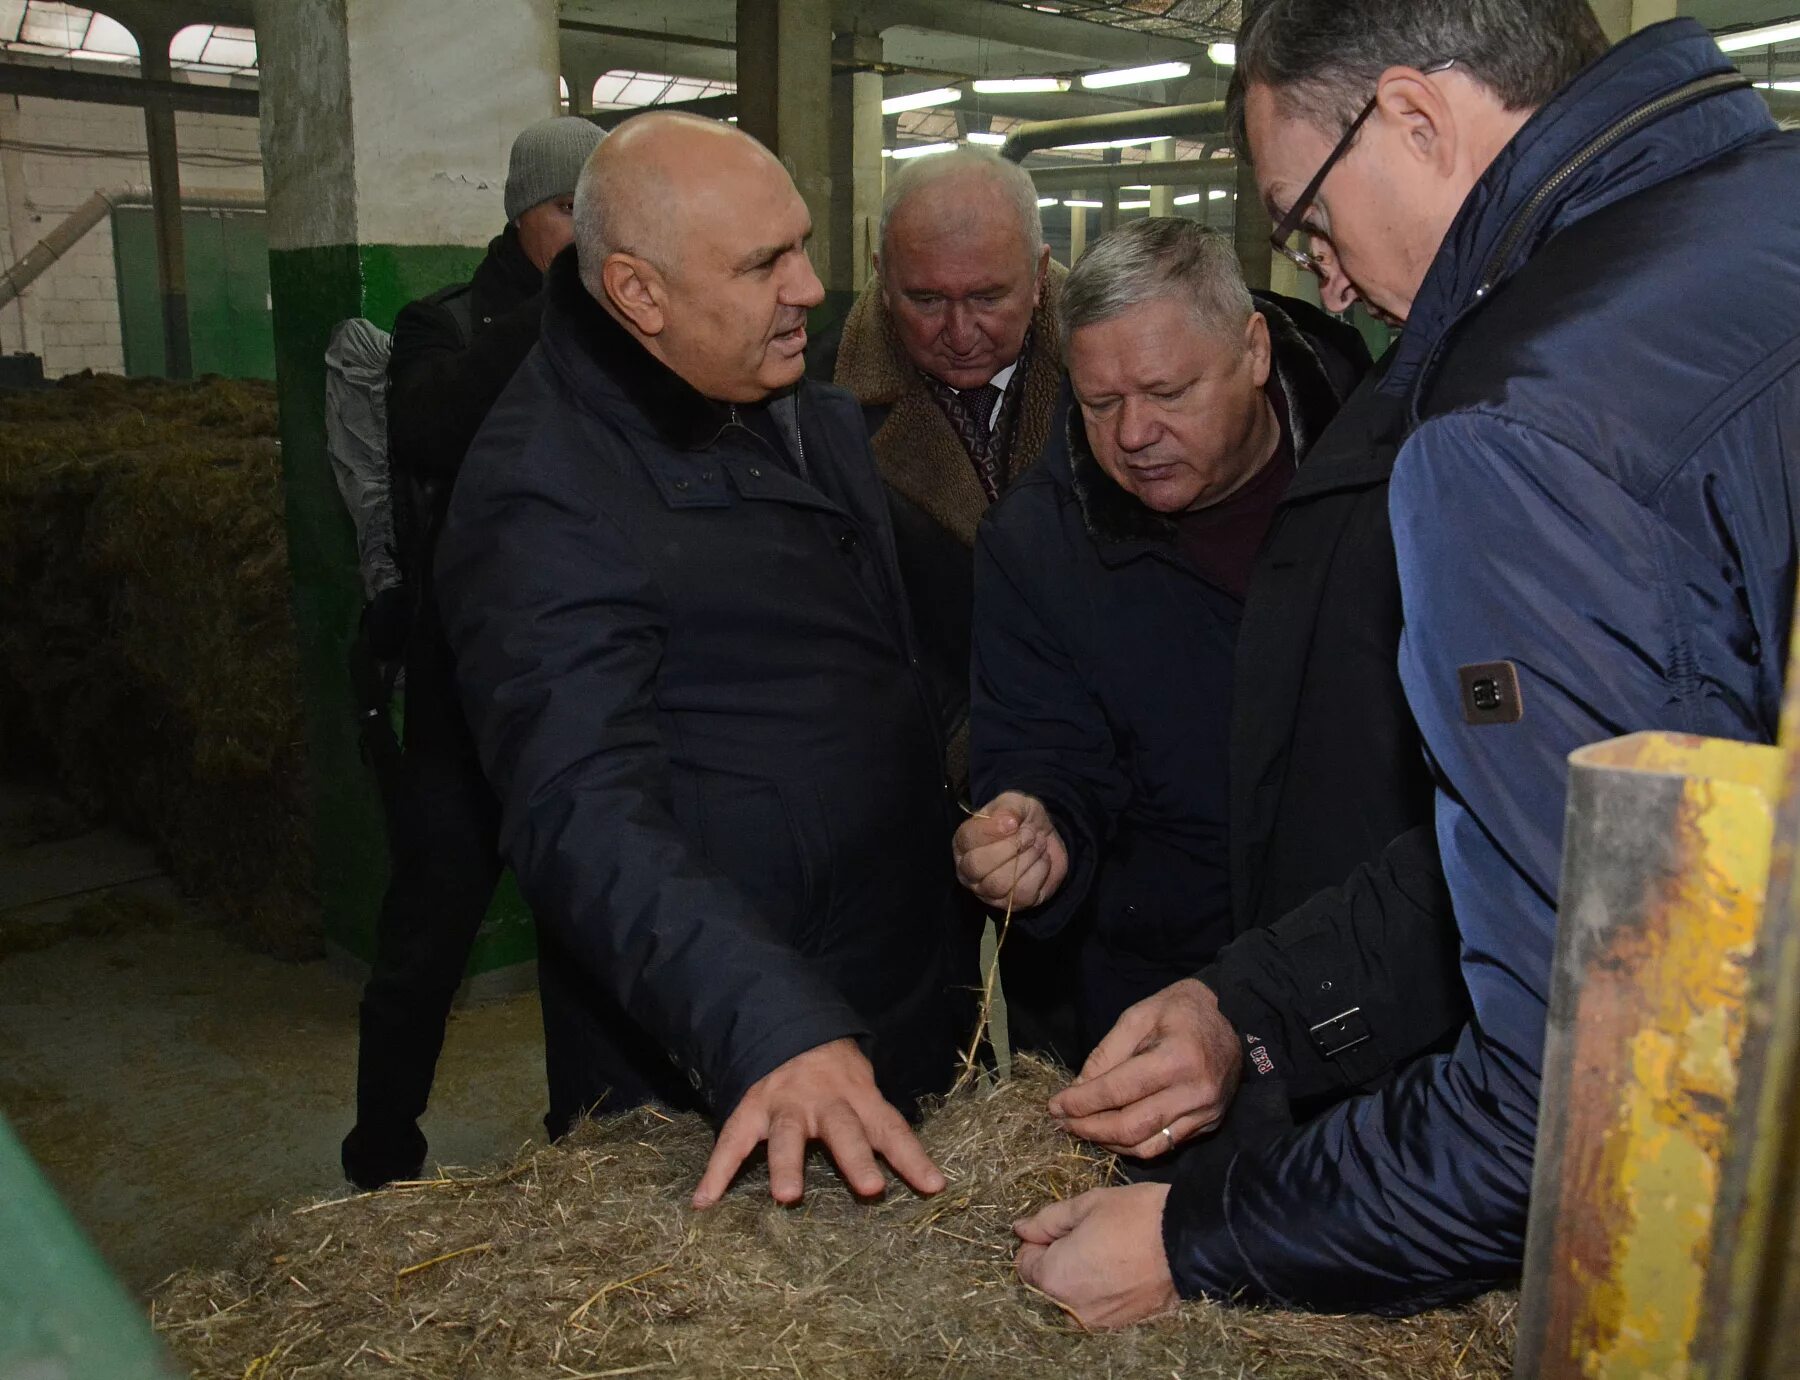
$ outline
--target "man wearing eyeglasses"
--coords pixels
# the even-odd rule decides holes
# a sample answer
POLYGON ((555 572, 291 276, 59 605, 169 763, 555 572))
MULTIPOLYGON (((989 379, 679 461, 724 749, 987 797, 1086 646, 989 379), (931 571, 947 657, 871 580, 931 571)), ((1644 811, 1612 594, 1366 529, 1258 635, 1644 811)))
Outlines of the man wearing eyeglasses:
POLYGON ((1123 1324, 1201 1294, 1338 1310, 1417 1311, 1504 1284, 1519 1275, 1532 1167, 1569 754, 1587 743, 1649 728, 1771 743, 1775 739, 1797 560, 1793 437, 1800 428, 1799 224, 1769 189, 1800 186, 1800 135, 1779 133, 1761 100, 1694 22, 1658 24, 1611 51, 1582 0, 1474 0, 1449 8, 1394 0, 1266 0, 1239 35, 1240 119, 1282 250, 1320 275, 1328 306, 1364 303, 1407 328, 1381 388, 1410 420, 1389 496, 1405 616, 1400 671, 1437 783, 1437 827, 1474 1015, 1451 1053, 1418 1060, 1381 1092, 1343 1104, 1220 1174, 1083 1196, 1020 1224, 1020 1272, 1094 1325, 1123 1324))

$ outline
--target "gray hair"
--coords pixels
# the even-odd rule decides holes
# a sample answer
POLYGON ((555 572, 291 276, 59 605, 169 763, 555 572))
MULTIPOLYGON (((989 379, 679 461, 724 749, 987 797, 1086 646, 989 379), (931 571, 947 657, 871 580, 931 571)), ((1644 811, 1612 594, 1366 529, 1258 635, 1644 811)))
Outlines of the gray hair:
POLYGON ((1218 335, 1236 336, 1256 311, 1231 240, 1191 220, 1169 216, 1132 221, 1093 243, 1065 281, 1060 298, 1061 344, 1066 358, 1071 334, 1082 327, 1105 322, 1142 303, 1170 298, 1187 301, 1200 328, 1218 335))
POLYGON ((1045 243, 1037 190, 1028 173, 1021 166, 999 157, 989 149, 966 146, 936 154, 905 160, 889 176, 883 197, 878 238, 883 260, 888 258, 888 240, 891 221, 907 198, 942 181, 957 178, 986 179, 1016 207, 1021 233, 1028 255, 1035 259, 1045 243))
POLYGON ((1422 3, 1418 0, 1264 0, 1247 8, 1238 38, 1230 117, 1236 148, 1245 153, 1243 94, 1252 83, 1279 91, 1286 112, 1308 120, 1335 136, 1347 129, 1373 94, 1383 72, 1398 65, 1420 69, 1455 58, 1457 69, 1490 89, 1508 110, 1536 110, 1610 46, 1587 0, 1456 0, 1452 3, 1422 3))

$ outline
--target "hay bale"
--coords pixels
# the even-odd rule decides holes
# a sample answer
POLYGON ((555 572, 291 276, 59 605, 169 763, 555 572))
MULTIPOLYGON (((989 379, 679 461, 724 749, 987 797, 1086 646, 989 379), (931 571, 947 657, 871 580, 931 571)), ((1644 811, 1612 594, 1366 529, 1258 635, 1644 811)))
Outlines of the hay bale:
POLYGON ((278 952, 296 955, 318 951, 318 923, 310 900, 297 651, 290 610, 274 395, 268 384, 209 379, 195 384, 79 375, 50 390, 0 397, 0 747, 9 768, 49 771, 91 817, 109 817, 150 839, 183 889, 210 899, 243 934, 278 952))
POLYGON ((1060 1079, 1048 1068, 1023 1061, 1018 1079, 960 1095, 928 1119, 921 1134, 952 1186, 931 1201, 898 1192, 877 1207, 857 1204, 816 1161, 803 1207, 777 1209, 753 1173, 708 1214, 685 1206, 712 1145, 702 1120, 641 1111, 581 1128, 561 1146, 528 1150, 509 1166, 479 1177, 455 1176, 276 1213, 242 1245, 232 1269, 178 1276, 157 1291, 152 1310, 157 1329, 199 1380, 284 1380, 312 1376, 533 1377, 797 1375, 810 1380, 867 1380, 895 1376, 1262 1377, 1290 1380, 1385 1376, 1424 1380, 1499 1380, 1510 1373, 1512 1299, 1503 1296, 1405 1321, 1331 1318, 1193 1304, 1176 1316, 1118 1334, 1087 1334, 1015 1279, 1010 1222, 1045 1202, 1104 1183, 1111 1164, 1058 1131, 1041 1110, 1060 1079))

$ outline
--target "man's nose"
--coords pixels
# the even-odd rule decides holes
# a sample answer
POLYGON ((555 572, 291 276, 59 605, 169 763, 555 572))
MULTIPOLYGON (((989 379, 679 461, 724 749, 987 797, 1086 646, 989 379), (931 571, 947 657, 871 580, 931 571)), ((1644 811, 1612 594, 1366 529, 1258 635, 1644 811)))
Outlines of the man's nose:
POLYGON ((1332 254, 1315 243, 1312 254, 1315 270, 1320 280, 1320 297, 1327 309, 1338 314, 1347 311, 1359 298, 1359 294, 1332 254))
POLYGON ((979 344, 980 334, 974 313, 965 303, 953 302, 947 306, 943 333, 946 345, 954 354, 967 355, 979 344))
POLYGON ((797 255, 798 269, 793 274, 782 295, 782 302, 786 305, 810 309, 819 305, 824 300, 825 291, 808 255, 797 255))
POLYGON ((1160 427, 1151 408, 1141 399, 1127 397, 1121 402, 1116 441, 1122 450, 1132 452, 1143 450, 1155 442, 1160 434, 1160 427))

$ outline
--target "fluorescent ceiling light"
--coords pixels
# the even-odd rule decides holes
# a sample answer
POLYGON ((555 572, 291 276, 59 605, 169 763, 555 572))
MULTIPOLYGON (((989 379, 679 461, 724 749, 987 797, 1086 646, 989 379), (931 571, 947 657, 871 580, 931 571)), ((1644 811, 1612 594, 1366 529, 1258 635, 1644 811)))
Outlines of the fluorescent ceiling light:
POLYGON ((1800 80, 1790 80, 1786 81, 1768 81, 1755 83, 1759 89, 1764 89, 1791 92, 1800 92, 1800 80))
POLYGON ((1800 39, 1800 20, 1793 20, 1760 28, 1718 36, 1717 41, 1720 49, 1728 53, 1770 46, 1800 39))
POLYGON ((1102 89, 1133 84, 1185 77, 1191 72, 1189 64, 1182 62, 1170 62, 1107 72, 1090 73, 1082 76, 1081 85, 1088 89, 1102 89))
POLYGON ((1062 203, 1065 207, 1087 209, 1104 209, 1104 203, 1100 201, 1075 199, 1065 199, 1062 203))
POLYGON ((961 100, 962 92, 955 88, 938 88, 905 95, 887 98, 882 101, 881 108, 884 115, 954 103, 961 100))
POLYGON ((1022 94, 1059 92, 1067 90, 1070 84, 1067 80, 1050 77, 1013 77, 1015 78, 977 79, 972 84, 975 91, 982 94, 1022 94))
POLYGON ((1208 199, 1214 201, 1226 199, 1230 194, 1225 188, 1212 188, 1208 194, 1208 199))
POLYGON ((893 148, 883 148, 880 155, 884 158, 892 158, 894 153, 893 148))
POLYGON ((1121 201, 1117 203, 1117 209, 1122 211, 1127 210, 1136 210, 1149 209, 1151 203, 1147 200, 1136 200, 1132 201, 1121 201))
POLYGON ((892 156, 895 160, 906 159, 951 151, 959 147, 953 142, 938 142, 893 149, 892 156))
POLYGON ((1007 136, 996 133, 980 131, 972 131, 965 136, 967 142, 971 144, 990 146, 1003 146, 1006 142, 1007 136))
POLYGON ((1120 188, 1121 191, 1133 192, 1138 191, 1149 191, 1153 188, 1148 184, 1131 184, 1120 188))
POLYGON ((1174 136, 1144 136, 1092 142, 1087 142, 1056 146, 1058 150, 1099 150, 1131 147, 1136 145, 1152 143, 1174 136))
POLYGON ((1236 60, 1236 44, 1231 42, 1215 42, 1208 46, 1207 53, 1210 60, 1218 66, 1235 66, 1236 60))
POLYGON ((1055 206, 1060 204, 1059 199, 1055 197, 1040 197, 1037 201, 1037 206, 1041 209, 1055 206))
POLYGON ((1195 192, 1174 197, 1173 204, 1177 206, 1181 206, 1197 204, 1201 199, 1200 193, 1195 192))

